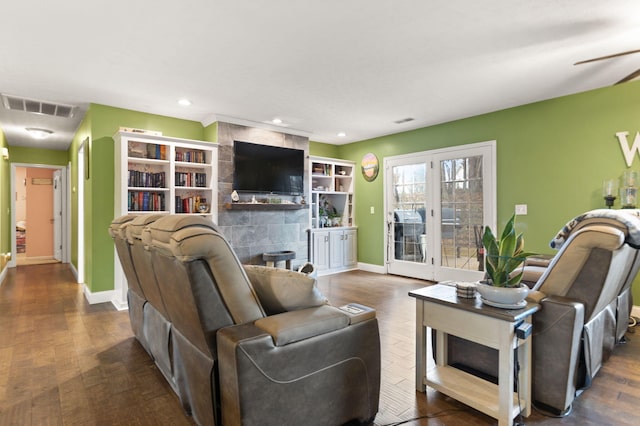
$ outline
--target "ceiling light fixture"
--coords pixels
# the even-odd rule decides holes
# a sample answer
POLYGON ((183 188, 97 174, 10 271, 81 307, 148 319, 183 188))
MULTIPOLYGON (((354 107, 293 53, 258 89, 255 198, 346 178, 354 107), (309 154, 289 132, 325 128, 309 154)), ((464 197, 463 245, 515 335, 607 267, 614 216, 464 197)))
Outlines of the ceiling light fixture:
POLYGON ((272 121, 273 124, 282 124, 282 119, 278 118, 274 118, 272 121))
POLYGON ((37 139, 43 139, 47 137, 53 133, 53 131, 47 129, 39 128, 26 128, 27 132, 33 137, 37 139))
POLYGON ((340 132, 336 135, 339 137, 345 137, 346 135, 346 133, 344 132, 340 132))
POLYGON ((185 98, 178 100, 178 104, 182 106, 190 106, 192 104, 191 101, 185 98))

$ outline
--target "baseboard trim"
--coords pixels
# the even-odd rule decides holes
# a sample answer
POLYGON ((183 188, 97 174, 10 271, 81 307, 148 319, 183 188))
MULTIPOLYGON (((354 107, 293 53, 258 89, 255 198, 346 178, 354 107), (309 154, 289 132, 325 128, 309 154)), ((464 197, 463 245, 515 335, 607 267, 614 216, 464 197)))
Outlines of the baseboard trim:
POLYGON ((129 303, 125 302, 124 303, 117 300, 116 301, 115 295, 113 299, 111 299, 111 301, 112 305, 117 309, 115 310, 121 311, 128 310, 128 304, 129 303))
POLYGON ((385 266, 378 265, 358 262, 358 269, 363 271, 381 274, 387 274, 387 271, 385 266))
POLYGON ((93 293, 91 291, 86 284, 82 284, 83 286, 83 292, 87 301, 91 305, 95 304, 112 302, 113 298, 114 300, 115 292, 112 290, 93 293))
POLYGON ((68 264, 74 276, 76 282, 78 282, 78 272, 75 266, 72 262, 69 262, 68 264))
POLYGON ((5 278, 7 273, 8 265, 4 265, 6 266, 0 272, 0 286, 1 286, 5 278))

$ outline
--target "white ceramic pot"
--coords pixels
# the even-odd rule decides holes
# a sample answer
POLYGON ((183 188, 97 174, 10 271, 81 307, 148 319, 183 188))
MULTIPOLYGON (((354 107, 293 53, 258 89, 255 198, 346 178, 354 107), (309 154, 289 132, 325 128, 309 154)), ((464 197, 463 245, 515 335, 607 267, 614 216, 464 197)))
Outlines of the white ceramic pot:
POLYGON ((511 288, 507 287, 496 287, 479 281, 476 285, 476 289, 483 299, 492 302, 510 307, 516 305, 521 304, 528 294, 529 289, 525 284, 521 284, 520 287, 515 287, 511 288))

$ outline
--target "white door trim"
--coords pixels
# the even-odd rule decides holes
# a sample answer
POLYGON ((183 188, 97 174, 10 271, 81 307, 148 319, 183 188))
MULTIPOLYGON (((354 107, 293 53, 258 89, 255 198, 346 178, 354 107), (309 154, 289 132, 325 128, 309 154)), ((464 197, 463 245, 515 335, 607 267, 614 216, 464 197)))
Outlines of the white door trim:
MULTIPOLYGON (((437 207, 441 205, 440 194, 440 171, 436 165, 443 159, 454 158, 458 156, 469 156, 481 154, 489 158, 484 158, 485 166, 485 183, 491 187, 484 194, 483 204, 484 218, 484 225, 495 229, 497 220, 496 208, 497 204, 497 171, 496 140, 488 141, 405 154, 384 158, 385 181, 384 186, 384 205, 385 219, 383 224, 385 269, 386 273, 390 273, 390 263, 394 260, 390 257, 389 234, 389 210, 392 204, 388 188, 392 177, 388 169, 392 163, 418 163, 423 161, 429 166, 433 163, 434 167, 427 167, 427 186, 435 217, 426 216, 425 221, 426 232, 429 236, 429 246, 434 247, 440 238, 440 226, 434 226, 434 223, 440 223, 440 213, 437 207)), ((423 279, 454 279, 448 272, 438 266, 441 259, 439 251, 431 249, 434 255, 434 264, 439 270, 431 266, 430 262, 423 264, 412 262, 400 262, 407 265, 407 275, 423 279), (445 272, 446 278, 442 278, 440 270, 445 272)), ((473 271, 452 270, 454 275, 459 271, 458 280, 470 280, 477 276, 483 275, 473 271)))
MULTIPOLYGON (((11 216, 10 220, 11 228, 11 250, 12 256, 7 265, 9 267, 16 267, 17 263, 16 230, 16 216, 15 218, 16 207, 15 203, 16 199, 16 170, 18 167, 29 168, 44 168, 57 170, 61 172, 61 186, 63 189, 69 187, 67 168, 63 166, 48 164, 18 163, 11 163, 10 181, 11 199, 11 216)), ((70 239, 65 237, 68 235, 68 225, 70 222, 70 209, 68 209, 67 191, 62 191, 62 215, 63 219, 61 224, 62 228, 61 232, 63 249, 62 262, 69 263, 68 253, 70 252, 70 239)))

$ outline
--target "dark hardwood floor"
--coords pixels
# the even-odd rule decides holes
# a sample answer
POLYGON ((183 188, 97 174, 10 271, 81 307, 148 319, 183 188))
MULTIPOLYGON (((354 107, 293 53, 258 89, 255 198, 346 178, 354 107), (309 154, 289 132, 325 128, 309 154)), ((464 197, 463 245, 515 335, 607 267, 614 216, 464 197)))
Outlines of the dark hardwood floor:
MULTIPOLYGON (((192 420, 184 415, 177 399, 147 354, 132 336, 127 312, 118 312, 110 304, 88 305, 67 264, 19 266, 11 270, 0 287, 0 425, 192 425, 192 420)), ((407 295, 408 291, 429 284, 423 281, 363 272, 350 272, 319 278, 319 287, 335 306, 355 301, 376 308, 380 326, 382 357, 382 382, 379 411, 375 425, 391 425, 418 417, 422 419, 405 422, 411 425, 494 425, 495 420, 430 389, 425 394, 414 391, 414 368, 415 300, 407 295)), ((628 343, 619 346, 593 382, 593 386, 575 401, 572 415, 561 419, 549 418, 535 412, 523 422, 528 425, 638 425, 640 419, 640 336, 628 332, 628 343)))

